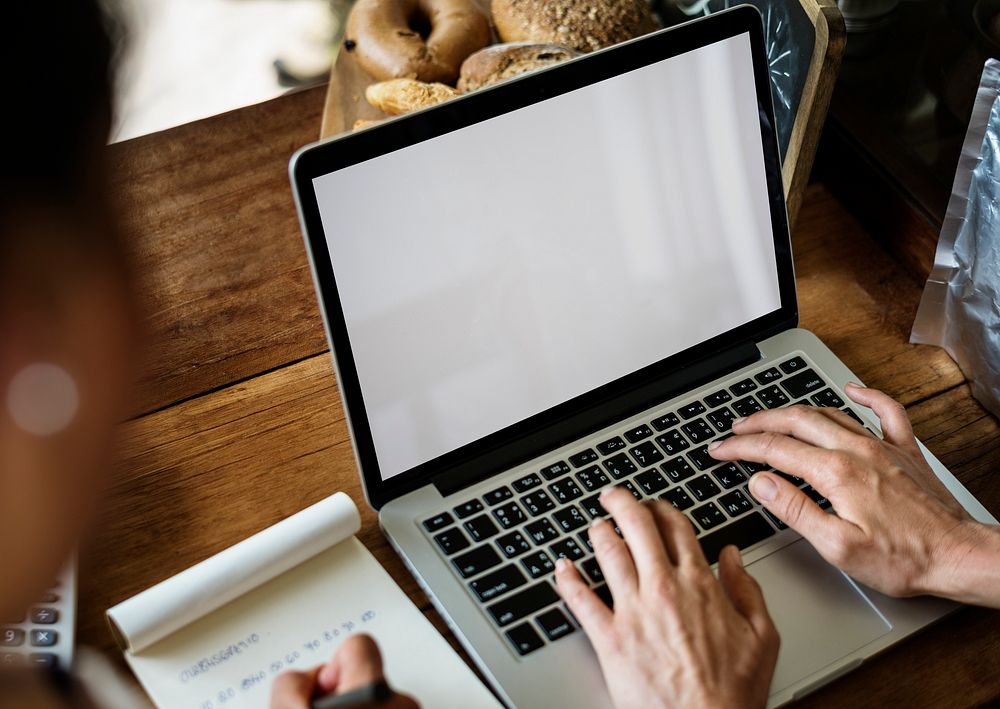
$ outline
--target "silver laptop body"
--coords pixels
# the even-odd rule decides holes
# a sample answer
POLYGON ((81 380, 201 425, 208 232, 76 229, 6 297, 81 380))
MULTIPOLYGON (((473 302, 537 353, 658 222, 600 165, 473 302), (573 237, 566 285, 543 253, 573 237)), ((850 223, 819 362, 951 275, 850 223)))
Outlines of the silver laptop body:
MULTIPOLYGON (((559 556, 571 557, 596 589, 607 594, 585 536, 600 488, 624 484, 640 499, 667 499, 691 517, 711 561, 725 543, 737 543, 764 592, 783 642, 768 704, 776 706, 814 690, 955 608, 935 599, 894 600, 859 585, 823 561, 807 542, 763 511, 746 489, 751 464, 717 464, 704 453, 708 442, 726 434, 733 418, 759 409, 800 403, 842 407, 878 433, 878 421, 843 395, 844 384, 859 380, 815 335, 797 328, 795 289, 760 19, 755 9, 742 7, 602 51, 298 152, 291 163, 292 182, 364 488, 385 533, 499 697, 512 707, 606 707, 610 700, 590 644, 552 589, 552 563, 559 556)), ((997 522, 925 448, 933 470, 973 517, 997 522)), ((819 504, 830 507, 819 493, 796 479, 819 504)))

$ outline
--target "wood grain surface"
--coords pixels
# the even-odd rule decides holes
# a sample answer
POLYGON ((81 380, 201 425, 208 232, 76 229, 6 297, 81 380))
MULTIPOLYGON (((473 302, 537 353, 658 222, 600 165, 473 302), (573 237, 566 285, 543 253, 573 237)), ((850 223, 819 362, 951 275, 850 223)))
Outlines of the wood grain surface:
MULTIPOLYGON (((373 513, 365 507, 285 175, 293 149, 314 138, 323 100, 321 88, 117 146, 114 150, 147 314, 148 364, 137 398, 136 416, 121 427, 120 462, 111 476, 104 513, 81 552, 78 640, 119 658, 102 616, 108 607, 340 489, 350 494, 362 510, 362 540, 416 603, 443 629, 427 600, 380 533, 373 513)), ((821 184, 808 187, 794 238, 802 324, 817 333, 869 385, 880 387, 907 403, 919 436, 995 514, 1000 513, 1000 487, 992 483, 1000 458, 998 423, 972 399, 961 372, 941 350, 906 342, 922 285, 863 230, 821 184)), ((887 652, 807 699, 808 706, 890 705, 967 707, 1000 697, 1000 614, 966 608, 887 652)))

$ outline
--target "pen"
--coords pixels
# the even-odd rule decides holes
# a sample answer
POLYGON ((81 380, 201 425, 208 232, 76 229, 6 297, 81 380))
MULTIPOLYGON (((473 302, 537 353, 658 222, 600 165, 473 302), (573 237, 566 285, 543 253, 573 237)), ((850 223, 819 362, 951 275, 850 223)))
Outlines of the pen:
POLYGON ((392 696, 392 691, 384 680, 378 681, 346 693, 329 695, 315 699, 311 705, 311 709, 345 709, 351 707, 361 707, 371 705, 382 704, 392 696))

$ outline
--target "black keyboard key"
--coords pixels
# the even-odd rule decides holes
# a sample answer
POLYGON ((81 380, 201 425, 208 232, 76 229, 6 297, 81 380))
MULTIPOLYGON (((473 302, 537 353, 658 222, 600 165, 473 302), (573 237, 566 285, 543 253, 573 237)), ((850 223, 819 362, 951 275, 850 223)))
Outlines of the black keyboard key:
POLYGON ((653 432, 648 425, 642 424, 624 433, 625 438, 631 443, 636 443, 651 436, 653 432))
POLYGON ((651 441, 646 441, 632 448, 629 452, 633 458, 640 466, 644 468, 654 464, 664 459, 663 455, 651 441))
POLYGON ((756 504, 760 504, 760 501, 756 499, 750 491, 748 484, 741 489, 744 493, 750 500, 756 504))
POLYGON ((782 375, 777 368, 773 367, 757 374, 754 378, 762 385, 766 385, 774 382, 781 378, 782 375))
POLYGON ((717 432, 722 433, 729 431, 732 427, 732 422, 738 417, 727 407, 709 413, 706 418, 710 424, 717 432))
POLYGON ((542 551, 538 551, 521 558, 521 563, 531 578, 536 579, 555 571, 555 564, 546 552, 542 551))
POLYGON ((722 513, 714 503, 708 503, 691 511, 690 515, 697 521, 701 528, 707 531, 724 523, 726 519, 722 513))
POLYGON ((788 403, 789 399, 776 384, 767 388, 760 390, 757 394, 758 399, 766 408, 771 409, 780 407, 788 403))
POLYGON ((778 530, 784 530, 789 527, 769 510, 764 509, 763 511, 767 518, 776 526, 778 530))
POLYGON ((552 515, 557 525, 564 533, 568 533, 586 525, 588 520, 576 506, 570 506, 559 510, 552 515))
POLYGON ((666 488, 669 483, 657 469, 650 469, 636 475, 634 479, 635 483, 640 487, 645 494, 650 496, 655 494, 666 488))
POLYGON ((704 412, 706 407, 699 401, 694 401, 678 408, 678 413, 683 420, 688 420, 704 412))
POLYGON ((537 516, 546 512, 554 508, 556 504, 548 494, 543 490, 538 490, 520 498, 521 503, 531 516, 537 516))
POLYGON ((512 482, 511 485, 514 490, 519 493, 522 493, 541 485, 541 478, 536 473, 531 473, 512 482))
POLYGON ((481 542, 497 534, 499 531, 495 524, 484 514, 467 521, 463 525, 471 538, 475 542, 481 542))
POLYGON ((634 464, 628 458, 625 453, 620 453, 603 461, 603 466, 612 477, 617 480, 633 473, 637 470, 634 464))
POLYGON ((859 424, 863 426, 865 425, 863 421, 858 414, 849 407, 844 407, 846 408, 841 409, 846 413, 859 424))
POLYGON ((511 498, 513 495, 512 491, 506 485, 484 494, 484 499, 488 505, 495 505, 511 498))
POLYGON ((597 445, 597 450, 603 455, 609 455, 614 452, 623 449, 626 445, 625 441, 620 436, 616 436, 597 445))
POLYGON ((528 623, 523 623, 505 632, 506 637, 520 656, 524 656, 544 646, 544 642, 534 628, 528 623))
POLYGON ((541 546, 558 538, 560 535, 559 531, 554 527, 548 519, 541 519, 525 526, 524 530, 536 545, 541 546))
POLYGON ((679 420, 678 416, 671 412, 654 419, 651 423, 652 427, 657 431, 664 431, 678 424, 679 420))
POLYGON ((704 419, 700 418, 696 420, 683 425, 681 428, 684 433, 692 442, 696 444, 707 440, 715 435, 713 429, 708 425, 704 419))
POLYGON ((714 483, 708 475, 701 475, 687 483, 687 488, 696 501, 703 501, 709 499, 720 492, 720 488, 714 483))
POLYGON ((682 481, 694 475, 695 471, 683 457, 679 456, 662 464, 660 468, 669 480, 674 483, 682 481))
POLYGON ((701 446, 687 453, 690 460, 699 471, 705 471, 721 462, 710 456, 707 450, 707 446, 701 446))
POLYGON ((675 455, 689 447, 688 441, 681 435, 679 431, 675 429, 659 436, 654 440, 667 455, 675 455))
POLYGON ((608 484, 610 480, 604 471, 597 466, 592 466, 584 470, 578 472, 576 476, 580 483, 588 491, 593 491, 601 488, 608 484))
POLYGON ((571 471, 569 467, 564 461, 560 461, 541 469, 540 474, 547 480, 552 480, 571 471))
POLYGON ((595 584, 604 582, 604 578, 603 573, 595 557, 591 557, 582 562, 581 566, 584 572, 591 582, 595 584))
POLYGON ((630 479, 616 485, 629 491, 637 501, 642 501, 642 495, 636 488, 630 479))
POLYGON ((58 663, 58 656, 52 653, 31 653, 29 656, 29 663, 34 666, 46 669, 53 669, 57 667, 58 663))
POLYGON ((30 645, 37 647, 49 647, 53 646, 57 643, 59 635, 56 631, 45 629, 32 629, 30 632, 30 645))
POLYGON ((781 382, 781 386, 786 390, 793 399, 801 398, 818 391, 826 387, 826 383, 821 376, 812 370, 807 369, 788 378, 781 382))
POLYGON ((554 641, 566 636, 574 632, 574 627, 564 613, 557 607, 543 613, 536 617, 536 622, 550 641, 554 641))
POLYGON ((820 493, 811 486, 809 485, 802 488, 802 491, 822 509, 829 509, 832 505, 832 503, 820 493))
POLYGON ((728 462, 713 471, 713 475, 720 485, 725 489, 731 489, 747 480, 746 476, 734 462, 728 462))
POLYGON ((614 604, 613 601, 613 597, 609 588, 607 585, 600 585, 593 589, 595 593, 599 598, 609 609, 613 609, 614 604))
POLYGON ((733 399, 729 392, 723 389, 707 396, 704 399, 704 403, 710 408, 715 408, 733 399))
POLYGON ((721 551, 726 546, 732 544, 743 550, 775 534, 774 530, 757 511, 740 518, 716 531, 698 538, 709 565, 717 562, 721 551))
POLYGON ((460 529, 456 528, 451 528, 434 536, 435 541, 444 554, 450 555, 469 547, 470 543, 460 529))
POLYGON ((469 583, 469 587, 480 602, 487 602, 503 595, 527 583, 525 577, 514 565, 510 564, 469 583))
POLYGON ((840 408, 845 406, 845 402, 831 389, 827 388, 812 396, 811 399, 817 406, 823 407, 840 408))
POLYGON ((581 542, 586 548, 586 551, 593 552, 593 546, 589 534, 589 527, 581 531, 577 535, 581 542))
POLYGON ((587 449, 569 457, 570 462, 574 468, 579 468, 595 461, 599 458, 597 454, 593 449, 587 449))
POLYGON ((559 596, 547 581, 544 581, 507 597, 487 607, 487 610, 499 626, 503 627, 559 601, 559 596))
POLYGON ((526 552, 531 550, 531 545, 520 532, 512 532, 512 533, 499 537, 494 541, 506 558, 512 558, 526 552))
POLYGON ((779 364, 780 369, 786 374, 791 374, 806 369, 806 363, 801 357, 797 356, 783 362, 779 364))
POLYGON ((748 378, 738 382, 730 387, 730 390, 734 396, 740 397, 758 388, 756 384, 752 379, 748 378))
POLYGON ((751 476, 756 473, 767 469, 768 465, 758 462, 740 460, 742 461, 738 461, 738 465, 745 471, 747 475, 751 476))
POLYGON ((452 524, 454 521, 453 517, 447 512, 442 512, 435 516, 424 521, 423 524, 424 528, 429 532, 434 532, 452 524))
POLYGON ((493 514, 503 529, 509 529, 522 523, 527 519, 524 513, 516 502, 512 501, 493 509, 493 514))
POLYGON ((738 489, 720 496, 717 502, 730 517, 737 517, 753 509, 753 503, 748 500, 738 489))
POLYGON ((566 538, 550 546, 550 550, 556 558, 566 558, 575 561, 586 555, 583 549, 571 538, 566 538))
POLYGON ((484 508, 483 504, 477 498, 466 502, 454 508, 454 511, 459 518, 463 519, 483 510, 484 508))
POLYGON ((599 502, 599 495, 593 495, 580 501, 580 504, 583 509, 589 516, 592 519, 599 517, 607 517, 608 513, 599 502))
POLYGON ((740 417, 747 417, 759 411, 763 410, 763 408, 753 396, 748 396, 733 403, 732 407, 740 417))
POLYGON ((693 506, 694 502, 687 494, 682 487, 674 487, 660 496, 660 498, 669 502, 676 508, 683 511, 693 506))
POLYGON ((463 579, 476 575, 501 563, 501 559, 495 550, 490 546, 484 545, 454 557, 451 561, 463 579))
POLYGON ((801 487, 806 482, 801 478, 781 471, 775 470, 774 473, 779 476, 783 478, 797 487, 801 487))
POLYGON ((566 503, 576 499, 582 496, 583 492, 571 478, 566 478, 549 485, 549 489, 559 503, 566 503))

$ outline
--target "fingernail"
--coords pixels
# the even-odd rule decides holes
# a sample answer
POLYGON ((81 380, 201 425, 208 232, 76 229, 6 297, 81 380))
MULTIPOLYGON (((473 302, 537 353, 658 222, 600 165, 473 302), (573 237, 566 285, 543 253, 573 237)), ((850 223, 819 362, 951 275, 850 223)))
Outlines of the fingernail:
POLYGON ((319 674, 317 678, 320 684, 324 686, 331 686, 336 680, 336 672, 332 663, 327 663, 321 667, 319 674))
POLYGON ((746 421, 746 417, 740 417, 736 419, 732 422, 732 426, 735 426, 741 424, 746 421))
POLYGON ((762 501, 771 501, 776 497, 777 491, 777 487, 772 479, 768 476, 759 472, 753 476, 750 482, 751 491, 755 497, 762 501))
POLYGON ((598 517, 593 520, 593 521, 591 525, 592 527, 596 527, 601 525, 606 524, 606 520, 602 517, 598 517))
POLYGON ((719 447, 721 445, 721 441, 713 441, 708 445, 707 449, 708 451, 712 451, 719 447))
POLYGON ((562 557, 557 560, 556 565, 556 572, 559 573, 565 572, 569 569, 570 563, 566 558, 562 557))
POLYGON ((845 388, 854 388, 861 389, 866 388, 861 385, 861 384, 854 382, 851 382, 847 383, 845 388))

